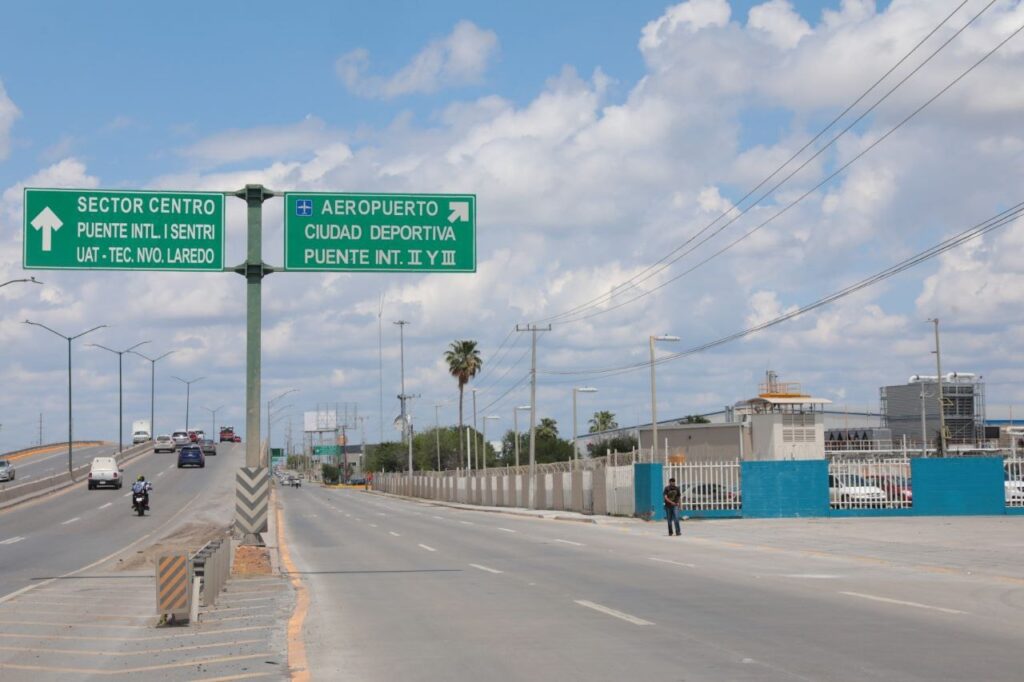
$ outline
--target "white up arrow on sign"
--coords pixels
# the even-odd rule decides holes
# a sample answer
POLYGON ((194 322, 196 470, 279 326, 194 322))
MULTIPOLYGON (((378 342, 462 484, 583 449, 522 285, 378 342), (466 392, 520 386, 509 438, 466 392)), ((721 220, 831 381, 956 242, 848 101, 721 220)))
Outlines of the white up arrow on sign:
POLYGON ((30 223, 37 230, 42 231, 42 251, 47 252, 51 252, 52 242, 52 232, 57 231, 62 227, 63 223, 58 217, 49 207, 45 207, 30 223))
POLYGON ((448 218, 449 222, 453 222, 460 220, 467 222, 469 221, 469 203, 453 201, 449 203, 450 214, 448 218))

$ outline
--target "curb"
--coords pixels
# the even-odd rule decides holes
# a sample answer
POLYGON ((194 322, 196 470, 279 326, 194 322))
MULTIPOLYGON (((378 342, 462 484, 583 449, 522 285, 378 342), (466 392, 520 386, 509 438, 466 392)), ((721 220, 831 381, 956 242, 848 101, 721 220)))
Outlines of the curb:
POLYGON ((417 502, 428 505, 463 510, 506 515, 521 518, 531 518, 541 520, 549 520, 580 523, 597 524, 596 520, 589 518, 579 518, 553 515, 547 515, 542 511, 525 510, 521 513, 513 510, 517 508, 502 509, 484 508, 469 505, 448 503, 444 501, 430 500, 372 490, 367 492, 377 495, 417 502))

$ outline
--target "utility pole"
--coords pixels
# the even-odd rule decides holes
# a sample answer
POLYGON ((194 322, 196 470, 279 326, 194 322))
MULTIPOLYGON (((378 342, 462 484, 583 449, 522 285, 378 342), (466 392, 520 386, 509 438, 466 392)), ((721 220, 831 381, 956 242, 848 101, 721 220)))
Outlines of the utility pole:
POLYGON ((926 394, 923 381, 920 385, 921 422, 922 450, 922 457, 927 457, 927 440, 928 442, 926 423, 926 398, 926 394))
POLYGON ((442 404, 434 404, 435 412, 435 425, 436 447, 437 466, 439 471, 441 471, 440 437, 439 410, 442 404))
POLYGON ((550 332, 552 328, 550 324, 544 327, 532 324, 523 326, 517 325, 516 332, 531 332, 531 387, 529 457, 528 506, 531 510, 536 508, 536 397, 537 359, 536 347, 538 332, 550 332))
POLYGON ((933 318, 929 320, 934 326, 936 363, 937 371, 937 393, 940 425, 938 446, 940 457, 946 457, 946 433, 944 409, 945 409, 942 383, 943 379, 941 365, 941 358, 939 328, 939 318, 933 318))
POLYGON ((473 438, 471 452, 471 463, 470 470, 479 469, 479 449, 478 438, 479 434, 478 427, 476 396, 478 389, 473 387, 471 390, 473 407, 473 438))
MULTIPOLYGON (((410 322, 403 320, 399 320, 392 323, 399 326, 400 332, 400 370, 401 392, 399 396, 400 402, 400 414, 404 425, 406 414, 406 402, 407 398, 406 394, 404 378, 404 327, 410 322)), ((403 426, 403 443, 406 432, 405 426, 403 426)))
MULTIPOLYGON (((669 335, 649 335, 650 359, 651 389, 652 438, 652 463, 657 460, 658 437, 657 424, 657 402, 655 372, 655 342, 659 341, 668 342, 676 342, 680 340, 679 336, 669 335)), ((667 447, 665 455, 667 466, 667 447)))

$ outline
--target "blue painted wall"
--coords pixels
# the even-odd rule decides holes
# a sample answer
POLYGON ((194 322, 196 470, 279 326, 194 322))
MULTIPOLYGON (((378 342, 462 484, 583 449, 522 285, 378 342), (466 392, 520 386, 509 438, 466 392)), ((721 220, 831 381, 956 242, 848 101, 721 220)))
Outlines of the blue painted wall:
POLYGON ((916 515, 978 515, 1006 513, 1004 484, 1004 472, 1002 458, 980 458, 912 459, 911 466, 914 499, 913 508, 916 515))
POLYGON ((741 462, 742 516, 755 518, 776 517, 804 517, 827 516, 829 511, 827 462, 823 460, 797 460, 791 461, 741 462))
POLYGON ((662 492, 664 487, 663 480, 663 463, 635 463, 634 470, 635 515, 642 518, 647 518, 651 520, 661 520, 665 518, 664 507, 662 492))

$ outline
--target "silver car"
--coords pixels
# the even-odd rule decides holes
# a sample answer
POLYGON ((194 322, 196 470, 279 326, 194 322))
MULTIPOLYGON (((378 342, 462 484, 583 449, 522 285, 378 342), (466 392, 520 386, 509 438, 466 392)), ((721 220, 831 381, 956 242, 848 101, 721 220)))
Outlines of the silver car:
POLYGON ((173 444, 177 449, 192 443, 191 438, 187 431, 175 431, 172 435, 173 444))
POLYGON ((13 481, 15 478, 15 469, 9 461, 5 460, 0 460, 0 481, 13 481))

